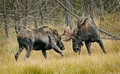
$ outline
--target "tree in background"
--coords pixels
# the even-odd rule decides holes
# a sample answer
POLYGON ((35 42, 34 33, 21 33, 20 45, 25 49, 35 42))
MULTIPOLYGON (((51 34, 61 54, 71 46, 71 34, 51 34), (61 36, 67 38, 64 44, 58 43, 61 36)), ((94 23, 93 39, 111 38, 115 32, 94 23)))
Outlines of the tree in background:
POLYGON ((9 36, 8 34, 8 30, 7 21, 6 16, 7 18, 6 7, 6 1, 5 0, 1 1, 3 2, 3 12, 4 18, 3 22, 5 27, 5 32, 7 40, 9 36))
MULTIPOLYGON (((68 27, 69 25, 72 30, 73 26, 73 21, 74 23, 73 17, 74 17, 70 12, 65 9, 55 0, 24 0, 26 1, 20 0, 4 0, 0 1, 0 31, 2 36, 2 32, 5 32, 7 39, 9 36, 9 32, 11 31, 11 27, 14 27, 17 34, 20 30, 27 28, 31 28, 33 27, 37 28, 41 25, 44 25, 52 23, 53 24, 57 25, 62 24, 66 24, 68 27), (14 19, 16 20, 13 20, 14 19), (5 21, 2 21, 3 20, 5 21)), ((59 0, 61 3, 76 15, 81 16, 86 16, 91 17, 94 21, 94 18, 96 18, 100 20, 100 28, 112 33, 118 36, 120 34, 119 30, 120 12, 120 0, 84 0, 59 0), (115 25, 113 24, 117 24, 116 20, 117 22, 118 20, 118 25, 113 26, 115 25), (112 17, 107 17, 110 15, 112 17), (103 27, 108 27, 110 28, 105 28, 103 27), (118 27, 115 27, 116 26, 118 27)))
MULTIPOLYGON (((71 31, 73 27, 72 16, 65 8, 65 17, 66 25, 70 27, 71 31)), ((64 5, 72 11, 72 5, 70 1, 71 0, 64 0, 64 5)))

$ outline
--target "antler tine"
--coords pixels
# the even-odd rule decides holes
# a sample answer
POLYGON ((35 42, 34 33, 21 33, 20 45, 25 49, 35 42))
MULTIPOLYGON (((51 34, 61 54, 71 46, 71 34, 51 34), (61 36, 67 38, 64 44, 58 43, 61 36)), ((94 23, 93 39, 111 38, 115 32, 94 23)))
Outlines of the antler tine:
POLYGON ((59 35, 61 36, 64 36, 65 35, 65 31, 64 30, 63 34, 59 35))
POLYGON ((67 42, 68 41, 72 39, 72 36, 70 36, 68 37, 70 38, 63 40, 67 42))
POLYGON ((64 31, 62 35, 60 36, 64 36, 64 35, 68 36, 72 34, 72 31, 69 26, 66 26, 64 29, 64 31))
POLYGON ((60 36, 68 36, 69 38, 64 40, 64 41, 68 41, 72 39, 72 31, 69 26, 66 26, 64 29, 64 31, 62 35, 60 36))

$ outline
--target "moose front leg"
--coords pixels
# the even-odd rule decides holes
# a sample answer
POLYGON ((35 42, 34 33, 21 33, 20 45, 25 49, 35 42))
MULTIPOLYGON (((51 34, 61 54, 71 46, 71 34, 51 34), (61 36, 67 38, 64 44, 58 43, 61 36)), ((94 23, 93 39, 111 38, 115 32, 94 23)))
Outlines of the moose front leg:
POLYGON ((60 51, 58 45, 57 47, 55 40, 54 42, 54 38, 52 41, 52 39, 49 35, 49 42, 51 46, 57 53, 61 54, 61 56, 64 56, 64 54, 60 51))
POLYGON ((47 59, 46 50, 42 50, 42 54, 44 55, 45 59, 47 59))
POLYGON ((62 55, 60 56, 64 56, 65 55, 61 52, 56 44, 52 44, 52 48, 58 53, 62 55))
POLYGON ((81 49, 81 45, 78 50, 78 54, 80 55, 81 49))
POLYGON ((85 44, 87 48, 88 53, 91 55, 90 46, 91 45, 89 41, 88 43, 86 40, 85 44))

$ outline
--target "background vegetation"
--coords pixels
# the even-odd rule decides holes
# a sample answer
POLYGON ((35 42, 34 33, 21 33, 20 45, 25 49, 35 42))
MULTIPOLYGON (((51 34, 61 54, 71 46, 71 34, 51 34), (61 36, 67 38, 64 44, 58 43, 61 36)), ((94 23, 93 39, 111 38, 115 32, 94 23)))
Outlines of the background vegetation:
MULTIPOLYGON (((65 56, 64 58, 62 57, 53 50, 47 51, 48 59, 44 59, 43 55, 42 55, 41 51, 32 51, 31 56, 26 62, 24 59, 25 53, 25 49, 21 54, 17 62, 15 61, 14 56, 17 51, 18 47, 16 36, 19 31, 26 28, 36 28, 41 26, 42 25, 47 25, 50 27, 58 30, 61 35, 63 32, 63 28, 67 25, 71 27, 72 30, 76 26, 77 20, 74 16, 73 16, 66 10, 55 0, 0 0, 0 74, 81 74, 79 73, 88 74, 97 74, 95 73, 102 74, 119 74, 120 72, 120 41, 118 40, 105 40, 107 39, 102 40, 104 45, 107 52, 107 54, 104 54, 101 49, 96 42, 91 45, 92 56, 88 55, 87 50, 85 46, 82 47, 81 54, 79 55, 73 52, 72 45, 71 41, 67 42, 64 42, 65 48, 66 48, 63 52, 65 56)), ((79 16, 87 16, 92 18, 95 22, 97 26, 97 27, 110 33, 116 36, 120 37, 120 1, 118 0, 88 0, 60 0, 61 4, 62 3, 68 8, 75 14, 79 16)), ((100 33, 101 37, 108 38, 112 38, 102 33, 100 33)))

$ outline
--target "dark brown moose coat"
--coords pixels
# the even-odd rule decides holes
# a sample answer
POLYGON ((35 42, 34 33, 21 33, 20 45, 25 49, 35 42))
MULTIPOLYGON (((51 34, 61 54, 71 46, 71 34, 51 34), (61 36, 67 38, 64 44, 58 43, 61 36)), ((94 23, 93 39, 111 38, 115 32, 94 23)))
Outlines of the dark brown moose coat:
MULTIPOLYGON (((78 50, 80 55, 81 47, 82 45, 83 47, 83 43, 84 41, 87 48, 89 54, 91 54, 90 47, 91 43, 93 42, 97 42, 100 46, 105 54, 106 52, 104 49, 104 47, 102 41, 101 41, 99 33, 97 29, 96 25, 92 19, 88 17, 81 17, 78 21, 77 26, 74 30, 72 34, 70 35, 68 31, 65 30, 63 31, 67 33, 66 35, 70 36, 69 37, 69 38, 65 40, 68 41, 71 39, 72 39, 72 45, 73 49, 77 54, 78 50)), ((66 33, 62 33, 64 34, 66 33)))
POLYGON ((91 54, 90 48, 91 42, 98 42, 98 43, 102 49, 104 53, 106 53, 104 49, 104 47, 102 41, 100 40, 100 36, 98 31, 96 25, 92 19, 88 17, 83 17, 85 18, 82 18, 78 20, 77 29, 74 30, 73 34, 74 38, 72 39, 73 45, 73 49, 76 53, 78 50, 80 55, 81 47, 83 44, 82 42, 84 41, 87 48, 89 54, 90 53, 91 54))
POLYGON ((61 37, 58 33, 57 30, 53 29, 53 30, 47 26, 42 26, 42 27, 35 29, 25 29, 18 33, 17 38, 19 44, 19 48, 15 56, 16 61, 17 60, 20 53, 21 53, 24 47, 26 50, 26 54, 25 59, 29 58, 30 54, 32 50, 42 50, 42 52, 45 58, 47 58, 46 51, 47 50, 49 50, 53 48, 56 52, 62 54, 60 55, 64 56, 63 54, 59 49, 63 50, 64 48, 64 46, 62 42, 61 41, 61 37))

